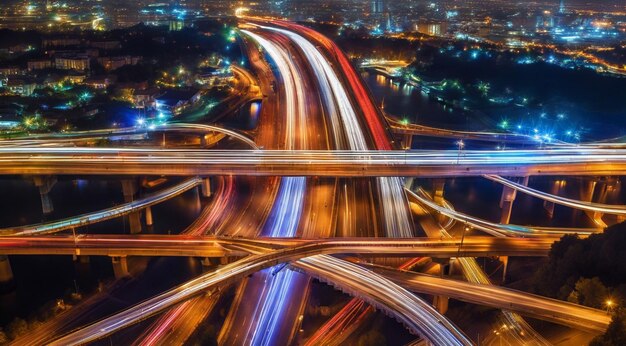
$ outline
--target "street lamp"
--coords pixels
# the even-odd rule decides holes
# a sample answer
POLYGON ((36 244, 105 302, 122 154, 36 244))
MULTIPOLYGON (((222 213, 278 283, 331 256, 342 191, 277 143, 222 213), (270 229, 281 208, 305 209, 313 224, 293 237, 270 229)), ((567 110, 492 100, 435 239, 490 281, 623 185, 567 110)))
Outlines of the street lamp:
POLYGON ((611 312, 613 308, 614 304, 614 303, 611 299, 607 299, 605 302, 607 314, 611 312))
POLYGON ((460 140, 456 142, 457 145, 460 151, 461 150, 464 148, 465 144, 463 140, 460 140))
POLYGON ((456 143, 458 147, 458 151, 457 164, 459 163, 461 154, 462 151, 465 146, 465 144, 463 140, 460 140, 456 142, 456 143))

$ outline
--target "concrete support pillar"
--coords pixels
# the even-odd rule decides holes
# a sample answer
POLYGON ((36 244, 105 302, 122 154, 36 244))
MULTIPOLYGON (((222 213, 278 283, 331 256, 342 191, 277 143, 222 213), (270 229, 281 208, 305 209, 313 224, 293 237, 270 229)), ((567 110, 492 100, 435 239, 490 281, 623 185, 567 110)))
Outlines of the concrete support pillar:
POLYGON ((597 198, 597 203, 606 203, 606 201, 609 191, 612 191, 614 183, 610 181, 604 181, 601 185, 600 192, 597 198))
POLYGON ((403 149, 406 150, 410 150, 412 147, 413 135, 411 134, 406 134, 403 136, 402 145, 403 149))
POLYGON ((438 313, 444 314, 447 312, 449 305, 449 297, 436 295, 438 296, 434 296, 433 302, 433 306, 440 312, 438 313))
POLYGON ((125 277, 130 275, 128 269, 128 265, 126 256, 113 256, 111 257, 112 261, 112 264, 114 272, 115 278, 118 279, 125 277))
POLYGON ((219 261, 220 265, 226 265, 230 263, 230 258, 225 256, 221 257, 220 256, 219 261))
POLYGON ((517 191, 507 186, 503 186, 503 189, 500 204, 501 209, 502 208, 500 224, 509 224, 512 210, 513 204, 516 198, 517 191))
MULTIPOLYGON (((551 183, 550 190, 550 194, 554 195, 558 195, 560 189, 564 182, 563 180, 556 180, 552 182, 551 183)), ((553 203, 554 202, 544 201, 543 206, 546 211, 549 218, 552 218, 554 215, 555 204, 553 203)))
POLYGON ((202 196, 205 197, 210 197, 212 193, 211 185, 211 181, 209 177, 205 177, 202 181, 201 188, 202 196))
MULTIPOLYGON (((433 182, 433 201, 438 205, 442 206, 444 203, 444 197, 445 179, 434 179, 433 182)), ((439 223, 443 225, 447 222, 448 218, 440 212, 437 216, 439 223)))
POLYGON ((531 177, 527 176, 524 176, 526 177, 522 177, 522 179, 521 184, 527 187, 529 183, 529 178, 531 177))
POLYGON ((82 264, 89 264, 90 262, 90 256, 82 255, 74 255, 73 259, 78 262, 82 264))
POLYGON ((549 218, 553 218, 554 214, 555 205, 553 202, 545 201, 544 200, 543 207, 544 205, 544 210, 546 211, 549 218))
POLYGON ((443 205, 444 197, 445 180, 443 179, 435 179, 433 182, 433 201, 439 205, 443 205))
POLYGON ((125 202, 132 202, 134 198, 134 196, 138 191, 138 185, 136 180, 134 179, 125 179, 121 181, 122 185, 123 194, 124 196, 125 202))
MULTIPOLYGON (((598 203, 606 203, 606 201, 608 194, 609 190, 610 190, 614 189, 611 187, 612 182, 611 182, 606 181, 603 185, 602 183, 602 188, 599 196, 598 197, 598 203)), ((606 223, 602 220, 604 213, 595 211, 597 212, 589 213, 591 214, 590 216, 595 223, 601 226, 606 227, 606 223)))
MULTIPOLYGON (((598 182, 595 178, 584 182, 583 187, 581 193, 581 200, 587 202, 592 202, 598 182)), ((602 219, 603 215, 601 212, 585 211, 586 215, 600 227, 605 227, 607 226, 602 219)), ((606 184, 602 184, 602 189, 600 192, 600 198, 606 198, 606 184)))
MULTIPOLYGON (((445 314, 447 312, 449 303, 449 297, 445 296, 435 295, 433 298, 433 305, 441 314, 445 314)), ((433 262, 439 263, 440 272, 439 274, 442 279, 445 275, 449 275, 450 268, 451 264, 450 263, 450 259, 437 259, 433 258, 433 262)))
POLYGON ((0 255, 0 288, 2 287, 11 286, 13 283, 13 274, 9 259, 6 255, 0 255))
MULTIPOLYGON (((136 179, 126 179, 122 181, 122 188, 125 202, 128 203, 133 201, 136 193, 138 192, 138 185, 136 179)), ((140 213, 139 211, 129 213, 128 217, 130 228, 130 233, 133 234, 140 233, 142 228, 141 224, 140 213)))
POLYGON ((212 266, 212 265, 211 261, 209 257, 206 257, 201 259, 201 263, 203 267, 208 267, 212 266))
POLYGON ((145 210, 145 217, 146 225, 148 226, 152 226, 153 224, 153 220, 152 211, 151 207, 147 207, 145 210))
POLYGON ((595 189, 597 185, 597 181, 595 179, 591 179, 583 182, 583 184, 581 192, 581 200, 587 202, 591 202, 595 193, 595 189))
POLYGON ((503 264, 502 278, 502 282, 503 284, 506 280, 506 272, 507 274, 509 256, 500 256, 499 259, 503 264))
POLYGON ((406 177, 404 181, 404 184, 405 188, 409 189, 409 190, 413 191, 413 186, 415 179, 414 177, 406 177))
POLYGON ((35 176, 34 179, 35 186, 39 188, 41 198, 42 210, 44 214, 49 214, 54 210, 52 202, 50 198, 49 194, 51 190, 57 181, 56 176, 35 176))
POLYGON ((200 199, 201 191, 201 187, 196 186, 194 189, 192 189, 194 205, 194 209, 196 212, 200 212, 202 208, 201 197, 200 199))
POLYGON ((201 147, 206 147, 207 145, 207 140, 206 135, 201 135, 200 138, 200 143, 201 147))
MULTIPOLYGON (((611 193, 619 195, 620 194, 621 186, 621 182, 619 179, 615 179, 610 186, 610 191, 611 193)), ((618 215, 616 218, 618 224, 619 223, 626 221, 626 216, 622 215, 618 215)), ((601 202, 605 204, 605 201, 601 202)))

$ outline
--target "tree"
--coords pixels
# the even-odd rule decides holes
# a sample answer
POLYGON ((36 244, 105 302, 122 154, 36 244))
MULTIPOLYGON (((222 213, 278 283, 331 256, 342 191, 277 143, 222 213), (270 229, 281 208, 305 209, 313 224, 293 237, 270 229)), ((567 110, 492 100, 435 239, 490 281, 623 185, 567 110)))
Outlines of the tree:
POLYGON ((27 322, 23 319, 19 318, 16 318, 12 321, 11 321, 7 327, 7 335, 8 335, 10 339, 14 340, 20 336, 25 335, 28 331, 28 326, 27 322))
MULTIPOLYGON (((534 278, 534 291, 539 294, 562 299, 573 299, 582 302, 591 298, 578 298, 570 295, 581 278, 597 278, 599 283, 621 297, 622 291, 626 293, 626 289, 619 289, 620 285, 626 285, 626 251, 622 251, 626 245, 626 222, 609 227, 602 233, 595 234, 583 239, 572 236, 565 236, 553 245, 549 255, 549 261, 539 269, 534 278)), ((583 287, 591 282, 585 282, 583 287)), ((599 297, 600 300, 607 297, 599 297)))
POLYGON ((4 345, 9 343, 9 339, 5 332, 0 327, 0 345, 4 345))
POLYGON ((621 346, 626 345, 626 313, 622 310, 614 315, 612 321, 604 335, 599 336, 595 338, 591 341, 590 346, 621 346))
POLYGON ((596 308, 602 308, 606 299, 609 295, 609 291, 597 277, 594 277, 590 279, 582 278, 577 281, 574 290, 569 294, 568 301, 596 308))

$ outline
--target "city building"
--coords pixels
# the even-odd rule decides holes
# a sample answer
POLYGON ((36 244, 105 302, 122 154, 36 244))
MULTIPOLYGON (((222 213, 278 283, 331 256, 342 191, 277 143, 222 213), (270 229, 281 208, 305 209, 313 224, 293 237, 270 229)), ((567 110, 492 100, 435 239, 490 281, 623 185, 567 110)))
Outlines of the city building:
POLYGON ((114 40, 112 41, 94 41, 89 43, 90 48, 91 47, 96 48, 103 50, 117 50, 122 48, 120 41, 114 40))
POLYGON ((4 67, 0 67, 0 75, 9 76, 22 74, 22 70, 20 67, 16 66, 8 66, 4 67))
POLYGON ((48 39, 44 39, 42 43, 43 47, 43 48, 58 47, 78 46, 82 43, 80 39, 76 38, 52 38, 48 39))
POLYGON ((63 70, 75 70, 82 71, 90 69, 90 58, 82 56, 78 56, 76 57, 55 57, 55 68, 63 70))
POLYGON ((200 100, 201 94, 200 90, 168 90, 166 91, 155 99, 156 108, 159 113, 169 116, 173 116, 181 114, 186 109, 197 103, 200 100))
POLYGON ((27 61, 27 67, 28 71, 30 71, 46 69, 55 67, 53 60, 49 59, 36 59, 32 60, 27 61))
POLYGON ((108 76, 90 76, 92 77, 85 78, 83 82, 81 84, 88 86, 95 89, 105 89, 112 85, 114 83, 114 79, 112 77, 108 76))
POLYGON ((422 34, 433 36, 442 36, 446 35, 448 30, 448 26, 447 22, 434 22, 429 21, 425 22, 419 22, 414 25, 414 30, 422 34))
POLYGON ((131 65, 137 65, 142 59, 141 57, 133 56, 115 56, 113 57, 101 57, 97 58, 98 63, 104 67, 108 71, 112 71, 124 66, 131 65))
POLYGON ((156 99, 163 94, 156 88, 148 88, 146 89, 134 90, 133 92, 132 101, 135 108, 146 109, 156 109, 156 99))
POLYGON ((29 97, 27 96, 32 96, 37 86, 36 82, 32 78, 22 77, 9 77, 6 83, 6 89, 8 89, 10 93, 17 95, 24 96, 29 97))

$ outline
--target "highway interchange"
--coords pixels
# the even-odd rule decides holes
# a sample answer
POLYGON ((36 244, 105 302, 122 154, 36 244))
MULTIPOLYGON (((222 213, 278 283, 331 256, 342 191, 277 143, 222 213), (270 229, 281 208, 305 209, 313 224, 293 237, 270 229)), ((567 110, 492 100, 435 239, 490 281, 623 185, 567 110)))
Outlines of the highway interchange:
MULTIPOLYGON (((545 256, 552 243, 564 234, 587 235, 602 230, 541 228, 489 222, 436 203, 425 190, 405 190, 402 177, 434 177, 482 176, 535 197, 574 208, 619 215, 626 214, 624 207, 572 200, 528 188, 499 176, 562 175, 621 175, 626 168, 626 149, 560 146, 555 148, 498 151, 400 150, 391 133, 393 127, 375 105, 349 60, 331 40, 305 27, 288 22, 240 17, 242 39, 260 90, 265 96, 257 129, 247 134, 215 126, 179 124, 155 130, 202 134, 218 132, 242 143, 247 149, 103 148, 79 145, 93 138, 136 134, 144 130, 128 129, 0 141, 0 175, 51 175, 188 176, 188 180, 141 199, 106 210, 41 224, 0 229, 0 254, 55 254, 59 255, 232 257, 233 261, 131 307, 88 324, 47 337, 45 342, 56 346, 91 343, 162 312, 135 344, 183 343, 215 306, 222 289, 234 284, 237 293, 219 334, 218 343, 230 345, 247 344, 262 345, 289 344, 294 340, 307 299, 311 276, 357 298, 338 320, 362 313, 368 304, 382 310, 402 323, 414 335, 437 345, 472 345, 473 341, 423 296, 443 296, 503 310, 502 317, 510 327, 510 340, 534 344, 547 344, 517 313, 596 333, 604 331, 611 319, 604 312, 492 285, 474 257, 503 256, 545 256), (214 195, 196 221, 179 235, 66 235, 67 231, 141 210, 197 187, 207 175, 213 177, 214 195), (468 283, 370 264, 354 263, 333 254, 360 254, 363 258, 392 257, 457 258, 468 283), (452 238, 436 217, 421 226, 428 238, 416 238, 417 227, 413 214, 442 215, 491 236, 452 238), (279 81, 277 91, 271 86, 274 79, 279 81), (181 324, 188 319, 190 328, 181 324)), ((435 136, 490 137, 492 133, 460 134, 436 131, 435 136)), ((409 128, 408 133, 425 129, 409 128)), ((342 337, 332 333, 325 337, 342 337)))

